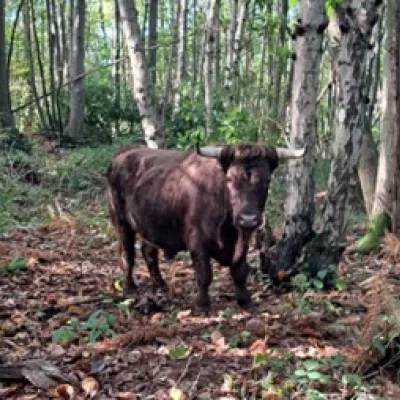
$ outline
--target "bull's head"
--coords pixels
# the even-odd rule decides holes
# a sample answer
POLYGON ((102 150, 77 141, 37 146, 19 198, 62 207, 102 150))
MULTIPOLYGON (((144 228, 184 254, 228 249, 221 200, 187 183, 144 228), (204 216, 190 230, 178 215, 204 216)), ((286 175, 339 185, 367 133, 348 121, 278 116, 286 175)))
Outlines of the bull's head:
POLYGON ((264 206, 267 198, 272 173, 278 165, 280 160, 301 158, 304 154, 306 149, 294 149, 280 148, 271 146, 251 145, 240 144, 235 146, 209 147, 197 147, 197 154, 207 157, 212 157, 218 159, 226 174, 227 186, 230 197, 232 211, 233 223, 239 230, 252 231, 261 225, 264 206))

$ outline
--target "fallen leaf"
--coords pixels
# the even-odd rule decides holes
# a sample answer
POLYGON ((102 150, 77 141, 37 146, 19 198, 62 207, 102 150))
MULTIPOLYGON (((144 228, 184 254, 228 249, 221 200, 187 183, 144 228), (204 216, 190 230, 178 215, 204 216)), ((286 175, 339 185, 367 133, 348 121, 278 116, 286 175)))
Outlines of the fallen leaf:
POLYGON ((190 315, 192 311, 189 309, 190 310, 186 310, 178 312, 177 317, 178 320, 180 320, 184 318, 189 316, 190 315))
POLYGON ((53 391, 53 397, 55 397, 68 400, 71 399, 73 399, 74 395, 74 389, 71 385, 67 384, 60 384, 62 385, 58 385, 53 391))
POLYGON ((249 348, 250 354, 253 356, 257 354, 265 354, 266 352, 266 344, 265 340, 261 339, 257 339, 259 340, 254 341, 250 347, 249 348))
POLYGON ((115 395, 116 399, 117 400, 137 400, 138 398, 138 397, 135 393, 131 392, 119 392, 115 395))
POLYGON ((99 388, 99 384, 98 383, 95 379, 91 377, 88 377, 84 379, 81 384, 82 388, 85 393, 89 398, 93 398, 97 393, 99 388))
POLYGON ((183 392, 178 388, 176 387, 174 387, 170 389, 169 394, 171 400, 183 400, 186 398, 183 392))
POLYGON ((221 390, 224 392, 232 392, 234 384, 234 382, 233 377, 229 374, 224 374, 224 381, 221 387, 221 390))
POLYGON ((36 265, 37 263, 38 265, 38 259, 34 257, 29 257, 26 263, 27 267, 31 267, 30 268, 36 265))
POLYGON ((225 338, 219 331, 215 331, 211 333, 211 337, 210 337, 212 342, 216 348, 217 351, 222 351, 228 348, 225 338))
POLYGON ((168 349, 167 355, 173 360, 179 360, 186 359, 189 355, 190 354, 192 349, 191 347, 182 346, 178 346, 173 348, 168 349))

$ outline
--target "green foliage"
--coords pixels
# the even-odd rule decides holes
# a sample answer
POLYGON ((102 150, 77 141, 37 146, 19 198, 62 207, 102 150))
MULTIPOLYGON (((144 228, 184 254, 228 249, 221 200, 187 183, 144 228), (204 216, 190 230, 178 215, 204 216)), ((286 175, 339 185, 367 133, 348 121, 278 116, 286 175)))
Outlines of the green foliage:
POLYGON ((79 325, 79 321, 76 317, 72 317, 68 322, 66 326, 63 326, 58 329, 52 333, 52 341, 55 342, 59 343, 63 345, 67 345, 75 341, 79 338, 79 336, 77 332, 79 325))
POLYGON ((116 322, 115 317, 111 314, 103 310, 97 310, 89 316, 88 320, 82 324, 82 328, 87 331, 88 331, 88 335, 86 339, 89 343, 95 343, 98 339, 108 337, 112 337, 116 335, 115 331, 112 329, 116 322))
POLYGON ((362 254, 367 254, 379 247, 381 238, 384 234, 386 229, 390 226, 390 218, 387 214, 383 212, 375 215, 371 217, 368 225, 368 229, 366 235, 359 240, 356 244, 357 251, 362 254))
POLYGON ((15 256, 9 263, 7 263, 0 268, 0 272, 6 274, 13 275, 17 275, 21 273, 22 271, 26 270, 27 267, 25 258, 19 256, 15 256))
POLYGON ((169 349, 167 353, 170 359, 175 361, 180 360, 186 359, 189 355, 191 351, 191 348, 186 346, 176 346, 176 347, 169 349))
POLYGON ((251 337, 251 333, 245 330, 232 337, 228 343, 228 345, 232 348, 244 346, 248 345, 251 337))
POLYGON ((306 383, 314 381, 321 383, 329 383, 331 379, 330 376, 319 371, 322 365, 319 361, 315 360, 308 360, 303 363, 303 368, 295 369, 293 378, 297 381, 301 383, 306 383))
POLYGON ((79 336, 72 326, 63 326, 58 329, 52 333, 52 341, 64 345, 66 345, 73 342, 79 338, 79 336))

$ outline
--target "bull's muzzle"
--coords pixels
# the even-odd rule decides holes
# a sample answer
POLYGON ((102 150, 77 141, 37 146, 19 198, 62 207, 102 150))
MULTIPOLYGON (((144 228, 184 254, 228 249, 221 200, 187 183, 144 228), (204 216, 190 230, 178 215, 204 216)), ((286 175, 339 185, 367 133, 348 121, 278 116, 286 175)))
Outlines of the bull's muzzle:
POLYGON ((239 227, 245 229, 254 229, 258 227, 261 223, 261 217, 256 214, 246 214, 242 213, 237 216, 237 220, 236 222, 238 226, 239 227))

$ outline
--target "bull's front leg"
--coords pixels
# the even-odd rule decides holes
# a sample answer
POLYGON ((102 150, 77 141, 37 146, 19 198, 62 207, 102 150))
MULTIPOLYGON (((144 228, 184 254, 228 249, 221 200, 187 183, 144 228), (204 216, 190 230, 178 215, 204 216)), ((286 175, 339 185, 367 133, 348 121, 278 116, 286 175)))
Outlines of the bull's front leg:
POLYGON ((247 288, 247 278, 249 271, 249 267, 245 259, 237 263, 232 264, 230 267, 230 273, 234 282, 237 305, 244 309, 250 309, 254 308, 254 304, 251 298, 250 293, 247 288))
POLYGON ((209 294, 209 287, 212 281, 213 277, 212 270, 210 262, 210 258, 207 253, 203 251, 196 250, 191 252, 191 255, 195 271, 195 275, 197 286, 198 291, 196 303, 197 307, 200 311, 206 315, 209 315, 210 310, 211 306, 209 294))

